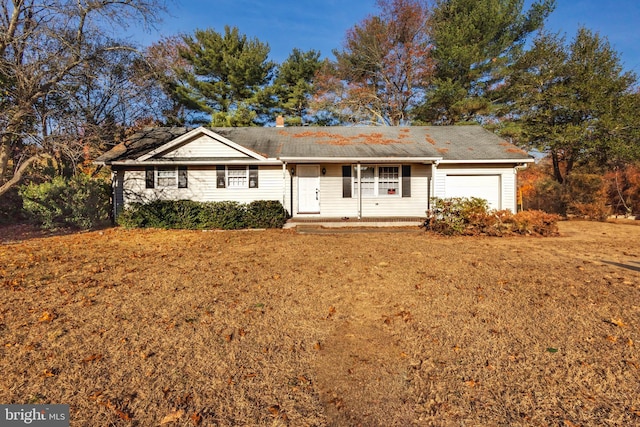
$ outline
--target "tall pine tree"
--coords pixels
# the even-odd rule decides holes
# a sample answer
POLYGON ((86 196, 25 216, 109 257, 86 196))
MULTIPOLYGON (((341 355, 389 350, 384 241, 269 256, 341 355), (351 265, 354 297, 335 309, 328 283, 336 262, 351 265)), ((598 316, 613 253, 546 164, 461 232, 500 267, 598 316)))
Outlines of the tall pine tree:
POLYGON ((488 90, 495 84, 504 78, 506 68, 521 51, 528 36, 542 26, 546 17, 554 10, 556 0, 536 0, 527 12, 523 12, 524 0, 437 0, 435 6, 431 23, 431 37, 434 48, 432 54, 435 64, 435 75, 427 90, 425 103, 415 111, 418 122, 438 124, 452 124, 473 120, 477 115, 489 113, 492 100, 488 90))
POLYGON ((549 154, 553 162, 554 178, 562 184, 575 167, 586 164, 599 168, 607 168, 617 166, 626 161, 640 158, 640 147, 637 142, 640 135, 640 120, 637 114, 640 103, 636 76, 630 72, 624 72, 618 55, 605 38, 582 27, 571 43, 567 44, 563 38, 552 34, 542 34, 534 40, 533 47, 515 64, 514 71, 503 90, 503 95, 513 100, 508 106, 510 118, 514 120, 520 143, 523 147, 536 149, 549 154))
POLYGON ((279 66, 276 77, 274 81, 274 92, 277 98, 276 112, 283 115, 287 125, 301 125, 310 120, 308 116, 311 96, 313 89, 315 76, 321 65, 320 56, 320 52, 313 50, 303 52, 295 47, 287 59, 279 66))
POLYGON ((196 30, 194 36, 185 36, 184 41, 187 47, 181 51, 182 57, 189 63, 191 70, 183 70, 182 80, 187 83, 179 85, 176 89, 178 96, 189 108, 211 114, 211 125, 216 126, 246 126, 262 124, 269 119, 269 111, 272 106, 272 97, 268 89, 276 64, 268 59, 270 47, 256 39, 248 39, 246 35, 240 34, 238 28, 225 26, 224 34, 217 33, 214 29, 196 30))

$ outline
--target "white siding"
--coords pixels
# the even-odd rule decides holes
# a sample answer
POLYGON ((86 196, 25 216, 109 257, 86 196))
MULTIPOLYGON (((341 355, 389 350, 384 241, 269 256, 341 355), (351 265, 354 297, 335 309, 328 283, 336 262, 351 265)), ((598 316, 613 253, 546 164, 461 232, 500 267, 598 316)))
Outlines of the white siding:
POLYGON ((504 166, 496 165, 483 167, 479 165, 441 165, 436 168, 434 180, 434 197, 442 198, 446 197, 446 175, 499 175, 501 184, 500 193, 500 204, 499 209, 508 209, 514 212, 516 211, 516 177, 513 165, 504 166))
POLYGON ((240 189, 216 188, 216 169, 204 167, 188 167, 188 188, 150 189, 145 189, 145 170, 130 170, 124 171, 123 198, 125 204, 136 202, 148 202, 159 199, 174 200, 183 200, 188 199, 196 201, 236 201, 242 203, 248 203, 255 200, 272 200, 283 201, 284 187, 284 180, 281 166, 259 166, 258 188, 244 188, 240 189))
MULTIPOLYGON (((427 209, 429 179, 432 165, 411 164, 411 197, 393 196, 381 196, 373 198, 362 197, 362 217, 398 217, 407 216, 424 217, 427 209)), ((301 217, 316 217, 339 218, 345 217, 358 218, 358 199, 355 195, 350 198, 343 198, 342 181, 342 164, 321 164, 320 168, 326 169, 326 174, 320 176, 320 214, 297 214, 297 180, 294 179, 293 195, 294 199, 294 207, 293 216, 301 217)), ((290 210, 290 205, 286 208, 290 210)))
POLYGON ((202 135, 181 145, 176 149, 163 153, 161 156, 165 158, 192 158, 196 157, 217 158, 250 157, 245 154, 221 142, 214 139, 207 135, 202 135))

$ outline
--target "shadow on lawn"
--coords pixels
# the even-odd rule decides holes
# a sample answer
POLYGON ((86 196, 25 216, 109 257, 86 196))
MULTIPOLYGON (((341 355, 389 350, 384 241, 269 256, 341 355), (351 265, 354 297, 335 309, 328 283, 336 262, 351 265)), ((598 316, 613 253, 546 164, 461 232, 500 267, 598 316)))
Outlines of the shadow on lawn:
MULTIPOLYGON (((602 260, 601 262, 612 265, 638 272, 640 272, 640 266, 636 266, 610 261, 602 260)), ((629 262, 636 264, 640 264, 640 262, 632 261, 629 262)))

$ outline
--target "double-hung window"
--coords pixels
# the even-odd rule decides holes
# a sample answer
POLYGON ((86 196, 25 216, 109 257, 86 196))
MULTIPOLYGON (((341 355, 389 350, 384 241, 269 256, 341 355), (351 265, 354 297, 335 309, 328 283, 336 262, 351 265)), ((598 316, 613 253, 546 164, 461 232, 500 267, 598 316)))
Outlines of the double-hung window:
POLYGON ((227 188, 244 188, 248 187, 248 168, 245 166, 229 166, 227 169, 227 188))
POLYGON ((188 174, 186 166, 170 167, 166 167, 147 167, 145 171, 145 184, 146 188, 156 188, 160 189, 173 188, 188 188, 188 174))
POLYGON ((358 196, 359 189, 362 188, 362 197, 391 196, 400 195, 400 166, 387 166, 365 165, 360 165, 360 184, 358 181, 357 165, 354 165, 352 173, 353 193, 354 198, 358 196))
POLYGON ((166 167, 159 167, 157 171, 157 188, 172 188, 177 187, 177 169, 174 167, 164 168, 166 167))
POLYGON ((217 167, 216 175, 217 173, 216 184, 216 188, 233 188, 237 189, 242 188, 258 188, 258 166, 250 165, 252 166, 223 166, 221 165, 217 167))

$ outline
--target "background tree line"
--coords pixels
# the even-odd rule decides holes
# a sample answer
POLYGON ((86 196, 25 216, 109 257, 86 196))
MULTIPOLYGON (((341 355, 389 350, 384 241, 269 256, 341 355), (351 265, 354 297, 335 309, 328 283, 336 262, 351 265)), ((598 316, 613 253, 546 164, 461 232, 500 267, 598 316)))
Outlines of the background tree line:
POLYGON ((637 75, 624 71, 618 54, 602 36, 583 27, 571 39, 544 31, 545 19, 554 11, 555 0, 536 0, 525 10, 524 0, 379 0, 376 12, 352 27, 345 35, 343 47, 332 52, 333 58, 321 59, 321 52, 294 49, 280 65, 269 59, 269 43, 248 37, 235 27, 198 29, 194 33, 167 37, 143 49, 110 36, 113 28, 157 23, 166 9, 163 0, 73 0, 1 0, 0 9, 0 211, 8 211, 20 183, 49 181, 55 176, 70 177, 79 172, 95 174, 90 162, 97 154, 123 141, 136 128, 152 125, 268 126, 281 114, 289 125, 445 125, 479 123, 527 149, 537 151, 549 159, 546 176, 565 190, 573 175, 586 172, 600 174, 624 169, 640 159, 637 75))

